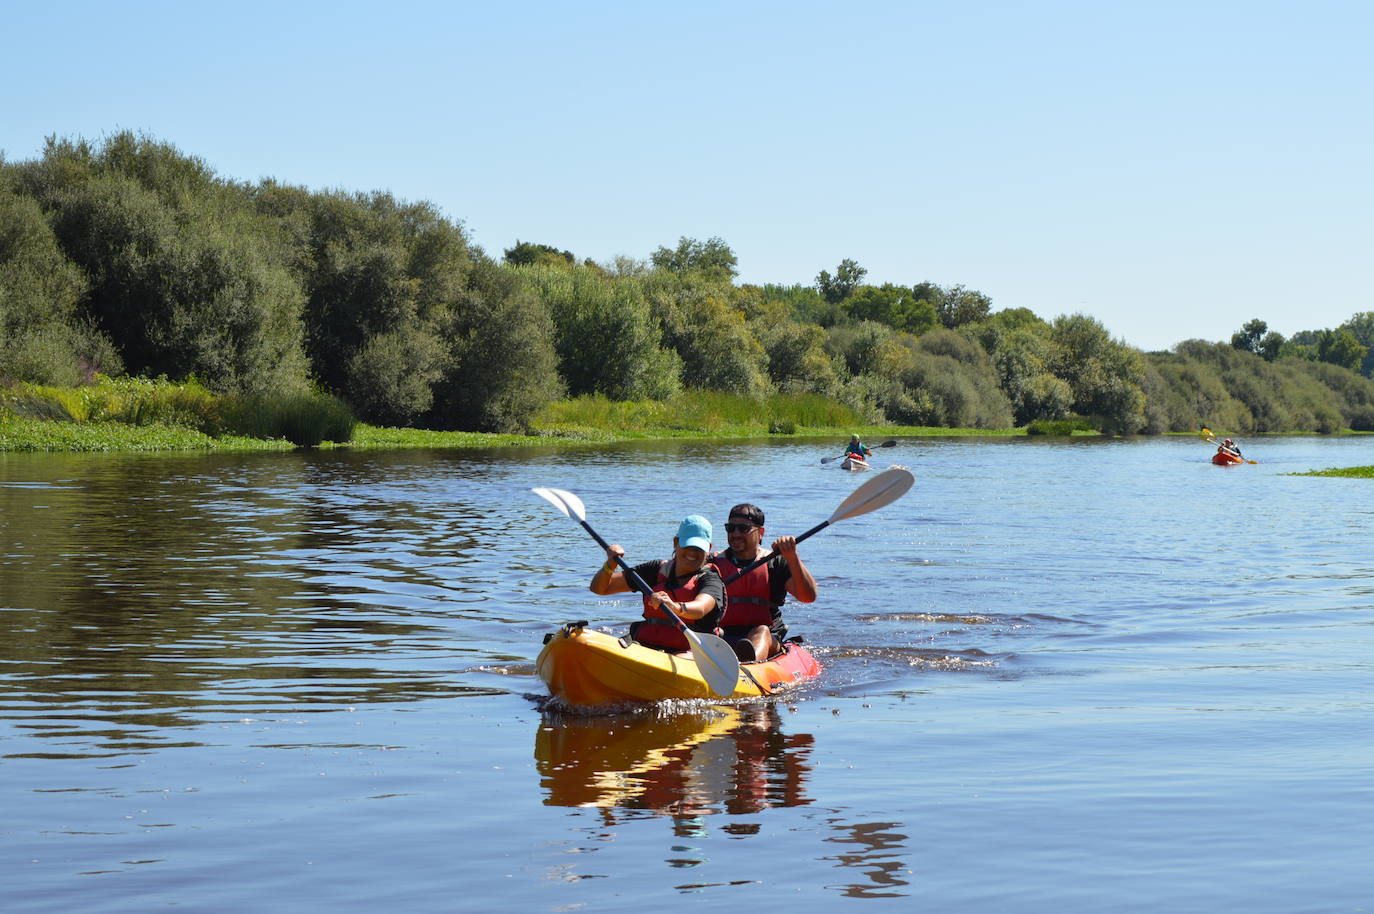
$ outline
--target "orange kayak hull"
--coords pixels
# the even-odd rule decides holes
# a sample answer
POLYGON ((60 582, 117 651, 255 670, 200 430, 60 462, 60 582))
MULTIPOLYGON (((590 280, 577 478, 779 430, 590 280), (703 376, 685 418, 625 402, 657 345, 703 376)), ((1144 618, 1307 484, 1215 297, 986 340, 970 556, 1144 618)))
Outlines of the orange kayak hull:
POLYGON ((536 661, 537 672, 554 698, 568 706, 591 707, 680 699, 748 698, 774 694, 821 675, 821 663, 801 645, 790 641, 783 654, 762 662, 741 664, 741 672, 731 696, 719 696, 712 692, 690 653, 677 654, 661 651, 585 627, 585 623, 571 623, 546 636, 545 644, 536 661))

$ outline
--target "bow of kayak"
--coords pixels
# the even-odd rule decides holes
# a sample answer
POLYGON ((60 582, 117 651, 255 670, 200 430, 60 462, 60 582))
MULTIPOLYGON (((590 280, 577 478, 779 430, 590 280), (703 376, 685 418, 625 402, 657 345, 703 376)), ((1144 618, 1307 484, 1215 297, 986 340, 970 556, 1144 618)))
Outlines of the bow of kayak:
POLYGON ((1243 458, 1235 455, 1223 452, 1218 452, 1212 456, 1211 460, 1213 464, 1221 466, 1239 465, 1244 463, 1243 458))
MULTIPOLYGON (((555 698, 568 706, 602 706, 676 699, 717 699, 689 653, 669 653, 587 628, 585 622, 574 622, 546 636, 543 648, 536 661, 537 672, 555 698)), ((772 694, 818 676, 822 668, 814 656, 797 642, 789 642, 782 654, 763 662, 741 664, 741 672, 730 698, 746 698, 772 694)))

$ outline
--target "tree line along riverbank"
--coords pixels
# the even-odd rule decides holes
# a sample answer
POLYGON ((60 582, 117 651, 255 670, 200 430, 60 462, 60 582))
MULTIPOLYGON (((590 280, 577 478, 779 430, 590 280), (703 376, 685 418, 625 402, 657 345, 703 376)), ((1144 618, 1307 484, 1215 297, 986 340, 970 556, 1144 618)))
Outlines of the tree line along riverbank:
POLYGON ((1179 434, 1205 425, 1232 434, 1374 430, 1374 312, 1283 339, 1256 318, 1225 342, 1185 340, 1167 351, 1146 353, 1125 345, 1085 313, 1044 318, 1018 306, 995 310, 989 297, 964 285, 867 283, 865 269, 847 258, 808 284, 738 284, 737 256, 723 240, 682 238, 639 259, 624 256, 599 264, 548 244, 516 241, 497 258, 472 243, 463 227, 424 202, 403 202, 381 192, 314 191, 268 179, 251 184, 219 176, 206 162, 150 137, 120 132, 99 143, 52 138, 36 161, 0 162, 0 389, 7 391, 6 434, 13 440, 63 439, 163 424, 225 439, 366 442, 374 429, 412 429, 378 436, 395 439, 441 432, 552 438, 632 433, 641 421, 646 434, 895 427, 997 430, 1084 426, 1102 434, 1179 434), (79 391, 151 378, 185 389, 185 415, 166 419, 81 407, 79 391), (721 417, 693 417, 692 411, 713 398, 734 398, 721 417), (56 400, 61 409, 45 414, 41 398, 56 400))

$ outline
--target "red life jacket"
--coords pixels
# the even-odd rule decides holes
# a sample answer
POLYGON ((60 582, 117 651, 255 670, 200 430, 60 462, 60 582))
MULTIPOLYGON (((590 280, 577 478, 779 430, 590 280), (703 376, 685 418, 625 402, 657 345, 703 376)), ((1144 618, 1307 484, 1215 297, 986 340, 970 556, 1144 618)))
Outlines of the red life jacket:
MULTIPOLYGON (((690 644, 679 628, 671 611, 650 604, 645 596, 643 602, 644 621, 636 625, 633 635, 635 640, 646 645, 676 651, 690 650, 690 644)), ((668 574, 674 562, 670 559, 660 563, 657 578, 652 587, 653 592, 667 592, 676 603, 687 602, 697 597, 699 574, 695 574, 675 587, 668 587, 668 574)), ((714 611, 698 620, 681 620, 694 630, 709 633, 714 633, 714 621, 719 611, 714 611)))
MULTIPOLYGON (((727 585, 727 605, 721 621, 722 627, 769 625, 782 614, 780 605, 774 603, 769 569, 772 555, 768 561, 727 585)), ((717 567, 722 579, 730 578, 742 567, 735 564, 727 550, 722 550, 708 560, 717 567)))

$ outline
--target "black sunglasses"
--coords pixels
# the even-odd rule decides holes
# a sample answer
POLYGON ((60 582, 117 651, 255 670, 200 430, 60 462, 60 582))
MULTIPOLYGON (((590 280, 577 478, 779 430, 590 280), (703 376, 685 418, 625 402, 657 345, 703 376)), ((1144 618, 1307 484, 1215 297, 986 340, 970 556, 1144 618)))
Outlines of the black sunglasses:
POLYGON ((759 525, 750 523, 726 523, 723 528, 729 533, 745 533, 759 525))

